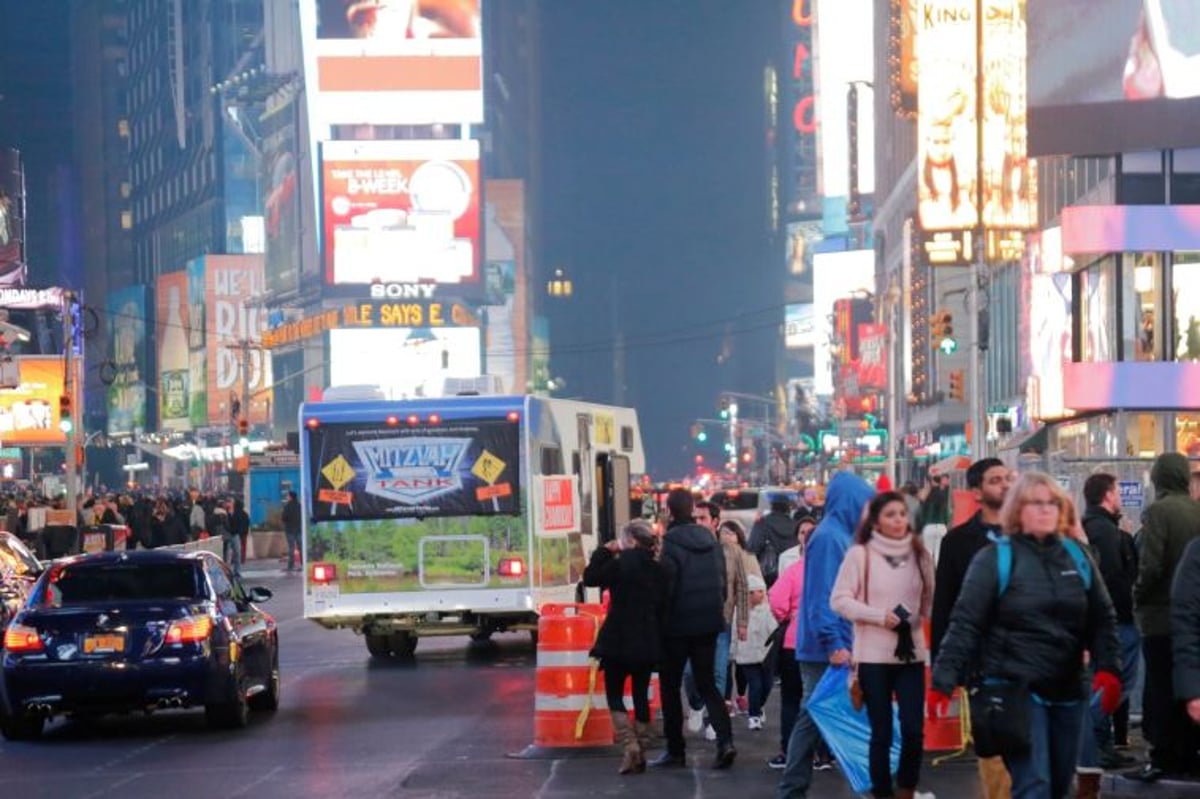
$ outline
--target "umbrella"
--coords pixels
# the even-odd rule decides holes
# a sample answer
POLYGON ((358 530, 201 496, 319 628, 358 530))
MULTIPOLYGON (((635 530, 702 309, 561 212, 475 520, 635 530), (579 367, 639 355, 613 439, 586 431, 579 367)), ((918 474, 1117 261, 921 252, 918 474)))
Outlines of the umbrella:
MULTIPOLYGON (((850 702, 849 690, 850 670, 848 666, 829 666, 807 700, 806 708, 836 758, 837 763, 855 792, 860 793, 870 790, 869 759, 870 726, 865 708, 856 712, 850 702)), ((892 773, 898 768, 900 734, 898 716, 893 709, 893 743, 890 755, 892 773)))

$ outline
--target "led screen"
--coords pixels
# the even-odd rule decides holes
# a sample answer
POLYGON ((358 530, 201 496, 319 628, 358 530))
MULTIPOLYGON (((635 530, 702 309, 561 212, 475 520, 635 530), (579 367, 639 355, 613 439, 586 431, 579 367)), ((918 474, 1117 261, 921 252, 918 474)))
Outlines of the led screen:
POLYGON ((482 373, 480 332, 478 328, 392 328, 388 329, 338 329, 330 331, 330 378, 332 386, 367 385, 379 387, 388 399, 399 399, 442 396, 445 379, 449 377, 477 377, 482 373))

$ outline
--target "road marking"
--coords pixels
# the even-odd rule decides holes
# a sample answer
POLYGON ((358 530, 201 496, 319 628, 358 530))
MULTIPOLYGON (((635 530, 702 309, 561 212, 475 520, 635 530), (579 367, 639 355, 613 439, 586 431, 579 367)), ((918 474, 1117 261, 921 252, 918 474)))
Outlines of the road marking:
POLYGON ((147 775, 142 772, 136 772, 126 777, 116 781, 98 790, 88 794, 83 795, 78 799, 93 799, 111 793, 122 786, 126 785, 147 775))

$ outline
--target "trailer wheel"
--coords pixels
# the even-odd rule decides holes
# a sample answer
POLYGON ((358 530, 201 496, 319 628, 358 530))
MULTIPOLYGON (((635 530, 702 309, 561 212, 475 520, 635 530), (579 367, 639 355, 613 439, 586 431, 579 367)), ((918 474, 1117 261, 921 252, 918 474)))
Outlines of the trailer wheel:
POLYGON ((391 635, 391 649, 395 657, 402 658, 411 658, 414 654, 417 647, 417 636, 410 632, 404 631, 396 632, 391 635))
POLYGON ((387 634, 367 633, 363 636, 365 637, 367 649, 372 656, 383 658, 390 657, 392 652, 392 647, 391 636, 387 634))
POLYGON ((492 632, 490 629, 483 629, 470 634, 470 640, 477 644, 487 643, 491 640, 492 632))

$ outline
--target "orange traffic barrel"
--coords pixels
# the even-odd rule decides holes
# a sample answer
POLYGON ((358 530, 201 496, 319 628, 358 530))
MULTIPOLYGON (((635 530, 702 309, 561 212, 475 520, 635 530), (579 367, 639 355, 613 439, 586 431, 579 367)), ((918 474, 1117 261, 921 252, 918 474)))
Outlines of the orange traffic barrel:
POLYGON ((547 605, 542 608, 539 620, 536 673, 535 678, 534 747, 581 748, 613 745, 614 733, 604 694, 603 681, 597 662, 588 657, 604 618, 603 607, 593 604, 547 605))
MULTIPOLYGON (((931 669, 927 666, 925 670, 926 712, 923 728, 924 748, 928 751, 948 751, 953 753, 951 757, 965 752, 969 741, 969 721, 965 721, 967 714, 965 694, 961 691, 956 692, 945 716, 936 716, 932 699, 931 669)), ((931 641, 931 624, 926 618, 923 622, 923 630, 927 646, 931 641)))

